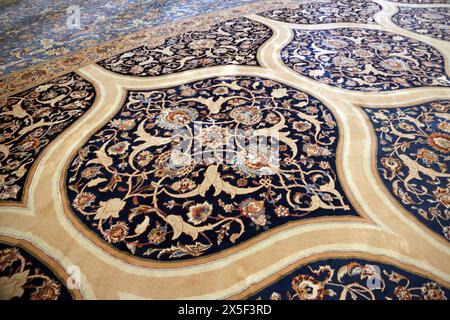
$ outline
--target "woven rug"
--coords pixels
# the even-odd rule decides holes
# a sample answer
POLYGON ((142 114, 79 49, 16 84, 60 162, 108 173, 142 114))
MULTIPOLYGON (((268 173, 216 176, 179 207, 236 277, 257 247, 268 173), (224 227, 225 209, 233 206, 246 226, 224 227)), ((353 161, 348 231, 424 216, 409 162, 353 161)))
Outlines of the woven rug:
POLYGON ((450 4, 447 0, 227 1, 120 1, 103 9, 89 9, 89 1, 75 3, 69 14, 76 14, 81 7, 81 29, 74 34, 59 25, 43 35, 39 33, 50 17, 63 22, 69 11, 63 0, 47 11, 33 10, 34 21, 12 13, 23 4, 6 0, 3 15, 11 23, 2 36, 0 102, 0 299, 173 299, 372 300, 447 299, 450 295, 450 4))

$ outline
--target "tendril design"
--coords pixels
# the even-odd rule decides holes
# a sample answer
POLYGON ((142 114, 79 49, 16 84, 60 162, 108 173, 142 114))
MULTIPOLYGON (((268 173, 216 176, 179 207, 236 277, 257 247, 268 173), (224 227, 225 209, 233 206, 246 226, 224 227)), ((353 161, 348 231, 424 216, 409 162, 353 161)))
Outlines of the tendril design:
POLYGON ((366 23, 368 24, 375 23, 373 15, 381 10, 381 6, 374 2, 367 0, 360 0, 356 1, 352 0, 338 0, 340 1, 326 2, 316 2, 300 4, 293 7, 276 9, 259 13, 264 17, 278 21, 299 24, 343 23, 366 23))
POLYGON ((88 139, 70 162, 66 175, 67 196, 72 214, 103 241, 121 251, 146 259, 173 261, 192 258, 221 251, 290 221, 323 216, 358 216, 350 204, 338 180, 335 160, 338 135, 337 124, 331 112, 319 101, 306 93, 270 80, 253 77, 219 77, 194 82, 166 89, 146 91, 130 91, 122 108, 111 120, 88 139), (271 139, 275 144, 263 146, 255 153, 249 150, 248 142, 253 136, 271 139), (187 132, 182 140, 176 132, 181 129, 187 132), (203 148, 195 148, 195 143, 200 141, 203 148), (201 130, 194 130, 197 124, 201 130))
POLYGON ((62 132, 84 114, 92 105, 95 99, 95 91, 93 86, 75 73, 70 73, 56 79, 20 93, 9 97, 0 103, 0 202, 21 202, 24 196, 24 191, 27 180, 31 178, 30 171, 41 153, 62 132))
POLYGON ((0 242, 0 300, 20 299, 27 300, 65 300, 72 299, 71 295, 63 284, 49 268, 37 259, 30 253, 20 247, 0 242))
POLYGON ((188 32, 174 38, 169 39, 157 46, 147 45, 138 48, 99 62, 101 66, 111 71, 122 74, 136 76, 156 76, 163 75, 210 66, 237 64, 244 65, 258 65, 256 57, 258 48, 271 36, 272 32, 267 26, 244 18, 239 18, 216 25, 205 31, 198 31, 188 32))
POLYGON ((429 86, 450 87, 450 81, 444 69, 444 61, 442 55, 434 48, 421 42, 388 32, 383 31, 366 29, 343 28, 328 30, 294 30, 295 35, 293 41, 282 50, 282 58, 288 67, 300 74, 329 85, 345 89, 371 92, 397 90, 398 89, 429 86))
POLYGON ((382 180, 389 190, 405 208, 432 230, 450 240, 450 175, 449 171, 450 161, 450 101, 444 100, 403 108, 365 108, 371 122, 374 127, 378 145, 377 160, 377 166, 382 180))
POLYGON ((252 295, 249 299, 280 300, 446 300, 449 295, 449 290, 433 281, 407 271, 400 269, 389 264, 357 259, 328 259, 328 260, 315 262, 302 266, 269 286, 252 295))

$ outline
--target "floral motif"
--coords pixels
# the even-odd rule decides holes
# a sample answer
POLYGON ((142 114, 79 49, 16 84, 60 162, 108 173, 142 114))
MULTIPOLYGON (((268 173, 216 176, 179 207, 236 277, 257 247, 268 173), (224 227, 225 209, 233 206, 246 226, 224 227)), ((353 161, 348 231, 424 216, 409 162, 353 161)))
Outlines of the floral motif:
POLYGON ((70 209, 69 218, 73 215, 88 228, 87 232, 101 237, 102 241, 118 250, 146 259, 173 261, 198 257, 224 250, 282 224, 307 217, 334 216, 357 216, 346 196, 337 177, 335 160, 338 130, 334 116, 321 102, 306 93, 270 80, 253 77, 220 77, 202 80, 171 88, 143 91, 130 91, 122 108, 105 126, 92 135, 73 157, 67 170, 65 180, 70 209), (257 150, 253 150, 249 141, 255 137, 265 137, 272 143, 262 144, 257 150), (229 149, 229 157, 224 155, 224 149, 229 149), (229 148, 230 142, 238 148, 229 148))
POLYGON ((357 259, 329 259, 325 261, 319 261, 304 265, 251 296, 250 299, 279 300, 447 300, 450 292, 448 288, 441 286, 435 282, 413 273, 398 268, 389 264, 357 259))
POLYGON ((28 252, 19 247, 0 242, 0 300, 20 299, 25 300, 63 300, 72 299, 71 295, 60 280, 56 276, 47 266, 38 260, 28 252))
POLYGON ((326 2, 316 2, 300 4, 294 7, 276 9, 260 13, 263 16, 277 21, 300 24, 342 23, 375 23, 373 16, 376 13, 381 10, 381 6, 378 4, 369 0, 338 0, 340 1, 326 2))
POLYGON ((52 81, 7 98, 0 107, 0 201, 11 202, 22 202, 24 195, 26 182, 30 178, 30 170, 44 149, 49 144, 63 131, 85 113, 95 100, 95 91, 92 85, 75 73, 71 73, 52 81))
MULTIPOLYGON (((183 0, 183 5, 177 0, 165 0, 165 6, 171 3, 171 10, 163 10, 163 14, 175 15, 177 19, 170 19, 161 21, 152 21, 151 17, 145 17, 144 23, 149 22, 151 26, 145 27, 139 31, 128 33, 129 30, 122 30, 127 35, 112 36, 102 42, 101 36, 109 34, 103 31, 90 38, 90 32, 99 30, 94 22, 82 25, 81 36, 93 44, 83 45, 84 41, 76 41, 77 36, 68 35, 56 36, 59 41, 52 41, 56 47, 68 47, 81 44, 82 48, 70 54, 57 57, 49 57, 45 54, 45 50, 38 41, 38 50, 27 50, 34 45, 23 41, 18 44, 23 46, 18 52, 25 51, 33 55, 30 62, 26 61, 24 65, 15 61, 6 64, 5 59, 16 59, 17 55, 8 54, 8 50, 4 50, 8 57, 0 57, 0 69, 5 69, 5 75, 0 77, 0 99, 41 83, 49 81, 59 76, 70 72, 90 62, 99 61, 149 43, 162 43, 169 37, 173 38, 189 31, 207 30, 211 26, 219 22, 278 7, 283 7, 289 4, 292 0, 263 1, 257 0, 230 0, 224 1, 198 0, 183 0), (43 57, 39 57, 40 50, 44 50, 43 57), (101 41, 96 44, 91 41, 101 41), (237 4, 240 8, 234 8, 237 4)), ((49 8, 48 1, 36 0, 34 4, 15 1, 12 3, 28 7, 26 9, 9 7, 7 11, 7 18, 1 17, 0 22, 5 22, 8 28, 17 23, 10 20, 19 17, 20 22, 29 21, 16 13, 31 13, 32 17, 38 12, 45 12, 42 7, 49 8), (32 7, 35 11, 30 11, 32 7)), ((96 18, 100 24, 112 27, 106 27, 107 32, 121 32, 122 28, 115 28, 113 24, 120 20, 121 27, 125 23, 125 27, 139 27, 138 14, 132 13, 133 19, 110 19, 104 20, 103 17, 96 18)), ((67 8, 63 7, 64 13, 63 28, 50 19, 40 19, 39 22, 50 22, 52 26, 37 26, 37 32, 33 33, 33 39, 42 39, 36 33, 51 31, 56 24, 58 31, 78 33, 79 29, 68 29, 65 25, 67 18, 66 12, 67 8)), ((106 7, 111 5, 110 3, 103 6, 96 0, 96 6, 90 6, 91 11, 101 7, 101 14, 105 13, 106 7)), ((125 7, 123 17, 130 14, 129 10, 125 7)), ((153 4, 157 4, 164 0, 151 0, 153 4)), ((113 10, 119 7, 117 1, 111 9, 113 10)), ((81 10, 88 1, 82 1, 81 10)), ((143 5, 143 10, 149 9, 151 7, 143 5)), ((125 5, 131 5, 131 1, 125 1, 125 5)), ((18 58, 24 57, 22 53, 18 58)), ((69 5, 74 5, 73 0, 69 5)), ((14 37, 15 42, 19 37, 14 37)), ((55 38, 52 34, 49 38, 55 38)))
POLYGON ((450 175, 449 171, 450 149, 450 135, 442 130, 444 124, 450 124, 450 101, 436 101, 430 103, 403 108, 365 108, 374 127, 377 138, 378 150, 377 156, 378 170, 384 183, 389 190, 404 207, 427 226, 450 241, 450 175))
POLYGON ((308 31, 304 30, 294 30, 295 36, 292 42, 283 49, 282 54, 283 61, 291 68, 300 74, 333 86, 351 90, 366 91, 387 91, 406 88, 429 86, 435 86, 446 87, 450 86, 450 80, 446 74, 442 55, 432 47, 416 40, 384 31, 365 29, 343 28, 341 29, 308 31))
POLYGON ((135 76, 153 76, 162 75, 209 66, 228 64, 234 64, 257 65, 256 55, 258 47, 271 36, 271 31, 268 27, 245 18, 239 18, 213 26, 207 31, 194 31, 185 33, 175 38, 167 39, 163 44, 158 46, 146 45, 138 48, 99 62, 101 66, 113 72, 135 76))
MULTIPOLYGON (((26 3, 18 1, 7 1, 2 4, 2 10, 0 14, 0 28, 2 32, 2 51, 0 55, 0 75, 23 69, 31 65, 66 55, 87 47, 91 47, 106 41, 151 27, 181 20, 257 2, 256 0, 233 0, 223 1, 197 0, 141 0, 119 0, 112 3, 106 0, 90 0, 60 1, 53 3, 41 0, 33 0, 26 3), (68 15, 77 13, 68 9, 73 5, 79 6, 82 16, 79 27, 75 24, 76 20, 68 20, 68 15), (73 24, 73 27, 67 27, 68 22, 73 24)), ((77 64, 78 57, 68 59, 67 63, 77 64)))
POLYGON ((450 41, 450 8, 446 7, 429 7, 425 8, 403 7, 399 7, 399 12, 392 17, 393 22, 403 28, 420 34, 430 36, 437 39, 448 41, 450 41))

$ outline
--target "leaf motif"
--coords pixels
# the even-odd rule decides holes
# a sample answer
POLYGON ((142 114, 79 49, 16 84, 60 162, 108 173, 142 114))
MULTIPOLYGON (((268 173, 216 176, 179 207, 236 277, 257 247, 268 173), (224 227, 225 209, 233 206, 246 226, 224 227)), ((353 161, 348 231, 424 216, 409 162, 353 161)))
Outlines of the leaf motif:
POLYGON ((146 215, 144 219, 135 229, 135 234, 136 236, 141 234, 146 231, 147 227, 149 226, 150 218, 147 216, 146 215))
POLYGON ((87 165, 92 164, 100 164, 106 168, 112 165, 114 163, 113 162, 112 158, 107 155, 104 149, 106 147, 104 146, 103 145, 102 149, 96 151, 95 153, 97 157, 87 162, 87 165))
POLYGON ((131 213, 129 214, 128 219, 130 222, 137 216, 141 214, 149 212, 152 208, 152 207, 145 205, 139 205, 141 206, 131 209, 131 213))
POLYGON ((3 159, 5 159, 9 156, 10 150, 9 152, 9 147, 6 145, 1 144, 0 147, 0 153, 4 154, 3 155, 3 159))
POLYGON ((86 187, 91 187, 96 186, 101 183, 105 181, 107 181, 107 179, 105 178, 95 178, 97 179, 90 180, 86 185, 86 187))

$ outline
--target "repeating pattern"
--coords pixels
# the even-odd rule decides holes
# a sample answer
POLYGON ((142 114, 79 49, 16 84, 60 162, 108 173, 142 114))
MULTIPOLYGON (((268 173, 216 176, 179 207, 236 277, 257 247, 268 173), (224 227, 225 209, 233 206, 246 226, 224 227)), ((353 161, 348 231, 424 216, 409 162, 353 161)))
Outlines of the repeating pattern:
POLYGON ((258 65, 256 57, 258 47, 272 35, 269 28, 261 24, 245 18, 239 18, 219 25, 213 26, 211 30, 188 32, 176 38, 166 40, 162 45, 155 47, 147 45, 100 62, 99 64, 109 70, 122 74, 137 76, 152 76, 169 74, 186 70, 191 70, 201 67, 230 64, 258 65))
POLYGON ((334 117, 323 104, 311 96, 273 81, 258 78, 233 77, 209 79, 162 90, 129 92, 126 102, 118 114, 84 144, 69 167, 67 174, 68 197, 74 214, 93 232, 118 249, 149 259, 173 260, 189 258, 220 251, 289 221, 322 216, 356 215, 344 193, 337 177, 335 159, 338 131, 334 117), (253 152, 249 141, 253 135, 275 140, 253 152), (173 131, 183 128, 188 132, 183 139, 173 131), (228 159, 223 156, 224 149, 232 154, 228 159), (273 149, 280 147, 279 160, 273 149), (202 127, 196 130, 196 124, 202 127))
POLYGON ((71 300, 72 296, 57 276, 43 263, 36 258, 30 253, 20 247, 6 243, 0 241, 0 300, 20 299, 25 300, 71 300))
POLYGON ((430 46, 413 39, 383 31, 366 29, 342 28, 343 29, 304 31, 296 29, 293 41, 283 49, 282 54, 283 61, 297 73, 336 87, 350 90, 367 91, 386 91, 407 88, 430 86, 437 86, 450 87, 450 80, 445 72, 443 57, 437 50, 430 46))
POLYGON ((318 261, 302 266, 254 295, 249 299, 280 300, 447 300, 450 290, 416 274, 411 273, 388 264, 358 259, 328 259, 324 261, 318 261))
POLYGON ((441 40, 450 41, 450 7, 444 7, 421 8, 407 7, 399 7, 399 12, 392 17, 392 21, 396 24, 405 29, 441 40))
POLYGON ((378 147, 377 158, 377 165, 381 178, 390 191, 406 209, 433 230, 450 240, 450 175, 449 171, 450 161, 450 100, 433 102, 405 108, 378 109, 365 109, 375 129, 378 147))
POLYGON ((10 97, 0 102, 0 201, 13 202, 21 202, 24 195, 24 189, 32 167, 42 152, 57 136, 86 112, 93 103, 95 98, 95 91, 92 85, 75 73, 71 73, 44 84, 10 97))
POLYGON ((0 23, 2 46, 0 54, 0 75, 6 74, 23 69, 30 66, 75 52, 86 47, 90 47, 115 38, 150 27, 201 15, 256 2, 255 0, 229 0, 225 1, 191 0, 119 0, 112 3, 106 0, 75 0, 71 1, 63 0, 53 1, 33 0, 26 3, 11 0, 9 4, 3 4, 0 14, 0 23))
MULTIPOLYGON (((47 249, 55 261, 28 242, 0 236, 0 299, 140 298, 247 297, 261 299, 448 299, 449 189, 449 77, 445 69, 445 42, 432 39, 448 40, 447 7, 383 3, 388 10, 381 10, 381 2, 344 0, 301 3, 293 0, 256 1, 163 0, 115 1, 103 10, 112 21, 104 21, 96 8, 84 15, 86 1, 70 3, 81 7, 83 29, 73 32, 43 28, 41 22, 66 20, 66 0, 56 1, 38 16, 40 0, 34 0, 31 10, 11 15, 20 3, 8 1, 6 31, 0 37, 6 48, 0 57, 0 73, 19 70, 51 55, 62 58, 0 78, 0 232, 34 240, 36 246, 47 249), (70 279, 57 261, 69 262, 77 268, 82 292, 69 286, 70 279), (106 39, 91 36, 97 32, 113 40, 67 55, 75 47, 106 39), (143 22, 159 26, 115 39, 114 35, 140 28, 143 22), (366 23, 365 28, 325 27, 324 23, 366 23), (16 20, 26 18, 35 15, 27 29, 14 28, 16 20), (73 134, 61 134, 75 121, 82 130, 73 134), (9 38, 21 39, 23 46, 12 47, 9 38), (432 46, 415 40, 426 34, 432 46), (96 60, 76 73, 68 71, 96 60), (399 29, 386 22, 388 18, 397 22, 399 29), (38 35, 40 29, 52 39, 38 35), (118 281, 104 281, 105 275, 118 281), (81 117, 90 107, 89 117, 81 117)), ((417 1, 413 3, 437 3, 441 1, 417 1)))
POLYGON ((302 24, 338 23, 348 22, 359 23, 375 23, 373 15, 381 10, 381 6, 378 4, 369 0, 360 0, 356 1, 348 0, 338 0, 340 1, 326 2, 316 2, 301 4, 291 8, 281 8, 259 13, 264 17, 283 22, 302 24))

